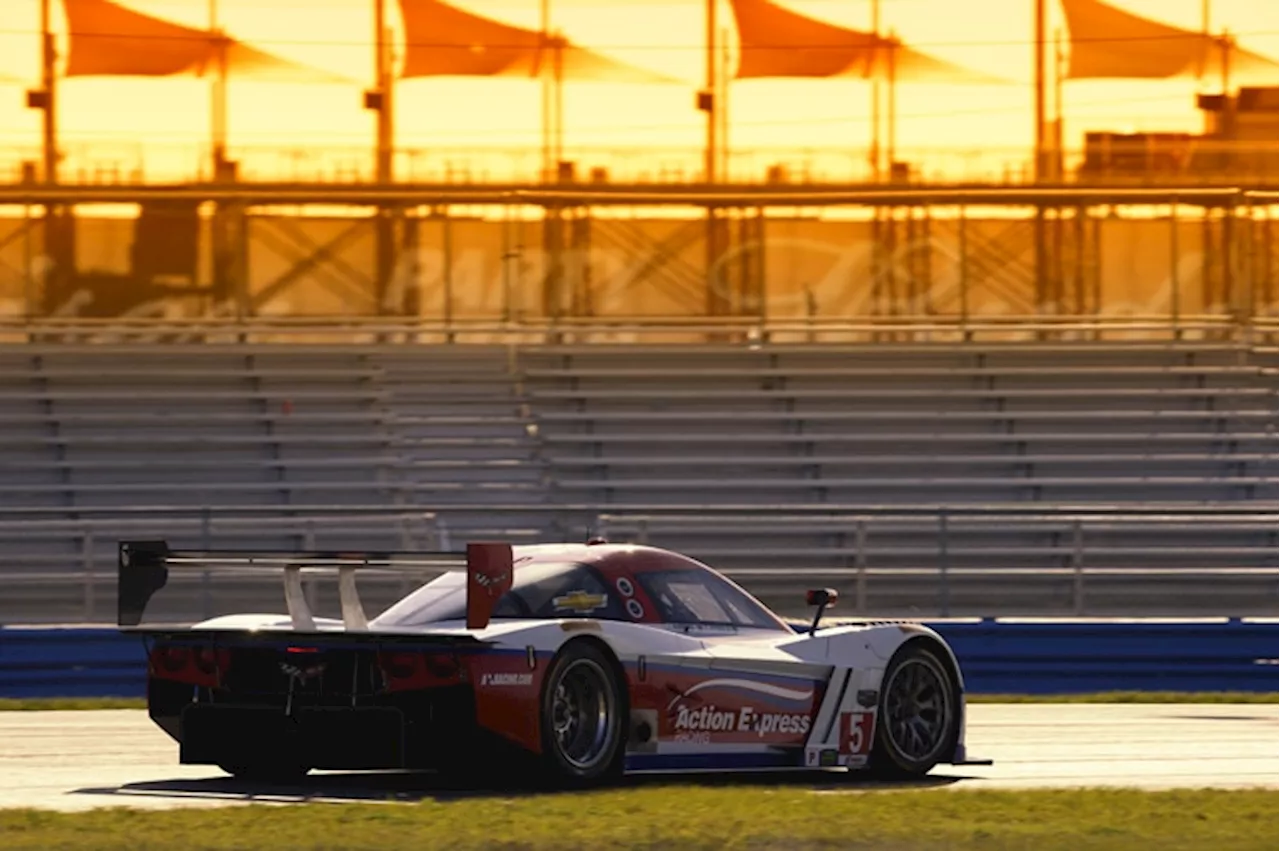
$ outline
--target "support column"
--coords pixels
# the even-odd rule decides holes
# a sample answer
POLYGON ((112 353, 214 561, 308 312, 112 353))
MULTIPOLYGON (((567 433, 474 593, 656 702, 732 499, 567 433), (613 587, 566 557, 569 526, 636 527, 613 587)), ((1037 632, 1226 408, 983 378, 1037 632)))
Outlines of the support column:
POLYGON ((1073 312, 1080 316, 1090 314, 1097 308, 1089 305, 1085 289, 1087 234, 1088 207, 1079 204, 1074 211, 1073 226, 1073 266, 1072 270, 1073 290, 1073 312))
POLYGON ((1257 259, 1259 266, 1256 279, 1258 283, 1255 294, 1254 313, 1261 313, 1263 308, 1274 306, 1278 293, 1278 287, 1277 238, 1277 221, 1272 216, 1268 208, 1263 207, 1261 220, 1254 220, 1253 225, 1257 230, 1257 259))
POLYGON ((1103 231, 1102 227, 1103 217, 1099 215, 1094 215, 1088 218, 1086 231, 1089 235, 1088 242, 1090 299, 1093 307, 1093 314, 1100 317, 1107 311, 1109 306, 1104 302, 1104 294, 1102 253, 1103 231))
POLYGON ((1064 266, 1065 260, 1064 209, 1060 206, 1055 206, 1052 210, 1052 228, 1050 248, 1051 260, 1051 275, 1049 301, 1054 315, 1064 314, 1065 302, 1065 277, 1064 266))
MULTIPOLYGON (((400 282, 393 281, 394 291, 401 295, 395 307, 398 314, 416 319, 422 315, 422 289, 420 261, 420 248, 422 237, 422 218, 418 214, 402 218, 402 240, 403 254, 407 259, 406 263, 396 265, 396 271, 404 276, 400 282)), ((451 258, 449 254, 451 246, 451 234, 445 233, 445 265, 444 274, 446 282, 451 280, 451 258)), ((449 315, 452 316, 452 300, 449 300, 449 315)))
POLYGON ((925 316, 934 314, 933 293, 933 265, 934 249, 931 241, 932 219, 932 207, 924 206, 921 210, 914 252, 917 262, 917 275, 918 279, 917 290, 919 294, 918 300, 921 311, 925 316))
MULTIPOLYGON (((1034 296, 1033 301, 1035 313, 1041 316, 1045 311, 1049 289, 1048 277, 1049 261, 1047 247, 1047 213, 1043 202, 1037 202, 1034 212, 1033 229, 1034 275, 1033 290, 1034 296)), ((1042 339, 1043 333, 1036 335, 1042 339)))
POLYGON ((733 307, 733 280, 728 264, 722 262, 730 247, 731 233, 728 210, 714 205, 708 205, 707 212, 706 243, 706 312, 708 316, 723 316, 731 314, 733 307))
MULTIPOLYGON (((394 62, 392 33, 386 22, 385 0, 375 0, 375 66, 376 86, 365 94, 365 106, 376 116, 375 177, 378 186, 387 186, 394 182, 394 62)), ((375 210, 374 223, 375 250, 374 301, 377 313, 387 313, 387 298, 397 261, 397 238, 404 211, 396 206, 380 206, 375 210)))
POLYGON ((883 207, 876 205, 872 211, 873 217, 870 223, 871 253, 870 264, 870 283, 871 287, 870 298, 870 312, 873 317, 881 315, 883 307, 885 268, 886 219, 883 207))
MULTIPOLYGON (((705 0, 705 89, 698 94, 697 107, 706 114, 704 161, 704 183, 709 187, 718 184, 718 133, 719 127, 717 91, 719 57, 717 51, 717 0, 705 0)), ((729 305, 728 290, 731 285, 724 269, 718 264, 728 246, 727 225, 719 208, 710 203, 706 209, 705 265, 706 312, 708 316, 721 316, 728 312, 729 305)))
POLYGON ((764 209, 757 208, 751 211, 743 210, 739 226, 739 297, 740 310, 743 315, 761 319, 766 318, 767 308, 763 265, 764 261, 764 209))
MULTIPOLYGON (((1033 167, 1035 183, 1043 183, 1049 179, 1046 151, 1046 66, 1045 57, 1047 17, 1046 0, 1034 0, 1033 23, 1034 115, 1034 146, 1033 167)), ((1036 313, 1042 315, 1046 303, 1048 264, 1046 245, 1046 212, 1043 204, 1037 204, 1034 215, 1034 301, 1036 313)))
POLYGON ((254 312, 248 288, 248 217, 243 202, 220 202, 215 205, 211 220, 212 288, 212 300, 215 305, 230 305, 238 319, 252 316, 254 312))
POLYGON ((545 260, 542 291, 542 312, 544 317, 550 320, 558 320, 563 315, 564 301, 564 251, 566 243, 565 222, 566 217, 564 208, 558 204, 550 204, 544 208, 543 235, 543 247, 545 260))
POLYGON ((1213 221, 1213 209, 1205 206, 1202 210, 1202 237, 1201 298, 1204 312, 1211 312, 1224 307, 1218 282, 1220 267, 1219 263, 1220 255, 1218 248, 1218 233, 1213 221))
POLYGON ((577 210, 571 224, 569 254, 572 259, 571 277, 572 281, 572 295, 571 312, 574 317, 589 317, 594 315, 594 306, 592 272, 592 265, 590 261, 591 223, 590 208, 582 207, 577 210))
MULTIPOLYGON (((32 300, 27 307, 28 312, 48 314, 55 309, 71 294, 75 276, 75 231, 74 208, 60 203, 44 204, 41 232, 42 251, 47 265, 40 291, 31 293, 32 300)), ((42 112, 43 165, 41 178, 44 184, 52 186, 59 183, 60 154, 57 142, 57 104, 56 43, 51 28, 52 0, 41 0, 41 89, 27 91, 27 107, 42 112)))

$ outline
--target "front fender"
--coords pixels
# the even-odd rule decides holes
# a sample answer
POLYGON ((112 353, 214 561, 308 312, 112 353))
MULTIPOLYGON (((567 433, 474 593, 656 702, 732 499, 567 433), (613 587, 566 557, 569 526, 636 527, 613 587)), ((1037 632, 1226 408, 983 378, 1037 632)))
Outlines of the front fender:
POLYGON ((946 640, 935 630, 925 624, 904 621, 877 624, 872 627, 867 643, 873 653, 886 664, 901 647, 913 640, 925 640, 939 649, 950 664, 956 678, 957 686, 962 696, 965 690, 963 674, 958 658, 946 640))

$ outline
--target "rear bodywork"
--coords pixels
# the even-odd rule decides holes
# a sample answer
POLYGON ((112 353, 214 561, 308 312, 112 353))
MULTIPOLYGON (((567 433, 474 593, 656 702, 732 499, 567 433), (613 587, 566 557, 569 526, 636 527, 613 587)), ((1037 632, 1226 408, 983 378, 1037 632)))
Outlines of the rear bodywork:
POLYGON ((158 633, 149 637, 148 708, 151 718, 179 743, 181 763, 243 765, 268 754, 316 769, 438 768, 474 730, 475 700, 467 672, 468 655, 478 647, 475 641, 372 640, 372 636, 343 640, 340 635, 255 633, 238 630, 198 629, 185 633, 158 633))
MULTIPOLYGON (((497 751, 540 754, 543 679, 554 658, 569 642, 595 642, 606 651, 625 690, 625 771, 655 771, 810 768, 866 765, 874 738, 882 679, 892 657, 909 642, 926 644, 945 662, 962 697, 963 684, 955 657, 936 632, 915 623, 866 623, 801 632, 786 626, 747 629, 653 623, 647 615, 653 607, 627 569, 641 550, 647 559, 684 558, 652 549, 606 546, 516 547, 472 544, 466 556, 449 554, 467 574, 466 617, 405 629, 367 620, 355 596, 354 577, 338 577, 344 590, 341 620, 316 618, 290 589, 289 571, 322 562, 355 572, 356 557, 327 554, 291 554, 285 569, 287 615, 230 615, 179 629, 140 626, 148 596, 164 584, 155 568, 177 566, 184 557, 160 545, 121 545, 121 627, 140 634, 149 648, 148 705, 151 718, 180 744, 180 762, 231 766, 270 756, 317 769, 427 769, 494 759, 497 751), (610 566, 611 589, 638 601, 627 619, 592 619, 589 609, 561 618, 489 618, 494 604, 511 584, 512 571, 569 552, 574 559, 610 566)), ((962 698, 959 735, 949 762, 966 763, 962 698)), ((205 553, 191 559, 206 566, 232 557, 205 553)), ((380 556, 384 563, 413 558, 380 556)))

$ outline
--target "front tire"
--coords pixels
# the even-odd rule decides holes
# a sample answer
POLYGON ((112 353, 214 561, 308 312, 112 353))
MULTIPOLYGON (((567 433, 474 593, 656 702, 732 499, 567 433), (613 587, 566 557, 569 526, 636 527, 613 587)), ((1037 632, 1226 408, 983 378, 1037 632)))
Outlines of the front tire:
POLYGON ((543 760, 551 779, 563 785, 585 786, 598 784, 615 777, 621 773, 625 737, 623 720, 626 710, 624 685, 619 681, 613 661, 604 650, 590 642, 576 641, 567 644, 554 659, 545 679, 540 705, 543 760))
POLYGON ((873 775, 887 779, 920 778, 953 753, 958 740, 961 714, 959 689, 947 666, 932 648, 912 642, 900 649, 891 660, 882 682, 875 740, 869 765, 873 775))

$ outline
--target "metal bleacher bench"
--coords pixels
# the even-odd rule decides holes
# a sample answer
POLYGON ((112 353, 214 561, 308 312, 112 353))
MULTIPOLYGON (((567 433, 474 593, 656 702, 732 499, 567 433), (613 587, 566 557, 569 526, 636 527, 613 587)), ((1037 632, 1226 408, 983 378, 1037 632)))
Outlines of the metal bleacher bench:
POLYGON ((1186 377, 1262 375, 1263 368, 1251 365, 1229 366, 1210 365, 1104 366, 979 366, 959 365, 937 366, 850 367, 842 366, 796 367, 769 366, 712 367, 691 365, 684 367, 586 367, 528 368, 523 371, 523 378, 531 380, 562 379, 624 379, 630 381, 646 379, 735 378, 783 379, 792 378, 972 378, 1033 377, 1038 379, 1111 377, 1146 378, 1167 376, 1186 377))
MULTIPOLYGON (((1060 441, 1104 446, 1137 440, 1147 443, 1179 444, 1183 443, 1268 441, 1274 445, 1276 438, 1274 433, 1264 431, 1246 432, 1158 432, 1150 433, 1116 432, 1083 433, 1071 432, 1035 432, 1013 433, 987 432, 960 432, 950 430, 941 432, 845 433, 781 433, 747 432, 733 435, 734 444, 785 444, 808 445, 848 443, 898 443, 919 442, 931 445, 949 443, 984 443, 1024 447, 1028 444, 1060 441)), ((670 432, 569 433, 560 432, 541 435, 542 443, 571 445, 666 444, 710 444, 725 447, 727 439, 722 435, 670 432)))
MULTIPOLYGON (((1049 399, 1073 398, 1102 399, 1207 399, 1246 397, 1264 398, 1276 394, 1276 390, 1262 387, 1146 388, 941 388, 928 390, 891 388, 876 389, 875 400, 951 399, 964 400, 1049 399)), ((800 388, 678 388, 657 387, 644 389, 631 388, 587 389, 582 388, 528 389, 527 398, 534 400, 631 401, 698 400, 719 401, 748 400, 853 400, 859 397, 858 389, 800 388)))
POLYGON ((1068 453, 984 454, 880 454, 863 456, 837 455, 696 455, 692 454, 662 455, 647 454, 603 456, 552 455, 543 457, 547 463, 556 467, 600 468, 609 467, 645 467, 658 468, 668 466, 724 465, 739 467, 801 466, 806 467, 890 467, 900 465, 926 463, 932 465, 965 466, 1026 466, 1087 463, 1091 466, 1112 464, 1211 461, 1226 464, 1244 464, 1276 460, 1276 453, 1169 453, 1143 452, 1091 454, 1068 453))
POLYGON ((665 422, 669 423, 716 420, 771 422, 869 422, 902 420, 952 422, 1027 420, 1055 421, 1116 420, 1155 420, 1218 421, 1228 419, 1275 420, 1276 412, 1264 409, 1124 409, 1103 409, 951 411, 945 410, 821 410, 803 411, 741 410, 599 411, 540 411, 534 413, 533 419, 545 422, 665 422))
POLYGON ((1277 477, 1233 476, 1145 476, 1090 477, 1055 476, 1051 477, 1018 476, 977 477, 973 476, 852 477, 798 478, 794 477, 759 478, 740 477, 696 478, 692 477, 583 479, 558 479, 554 486, 563 489, 619 491, 694 488, 713 490, 734 490, 746 488, 789 490, 804 490, 842 488, 888 489, 923 489, 948 486, 962 488, 966 486, 1016 489, 1055 486, 1137 486, 1225 484, 1247 487, 1277 483, 1277 477))

